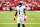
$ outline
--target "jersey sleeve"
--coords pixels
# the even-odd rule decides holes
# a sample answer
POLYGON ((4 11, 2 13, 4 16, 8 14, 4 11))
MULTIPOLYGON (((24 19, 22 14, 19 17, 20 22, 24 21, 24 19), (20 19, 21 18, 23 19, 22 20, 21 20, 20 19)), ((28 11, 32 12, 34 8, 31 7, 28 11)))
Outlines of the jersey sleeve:
POLYGON ((17 10, 17 7, 15 7, 15 10, 17 10))
POLYGON ((23 6, 24 9, 27 9, 25 8, 27 7, 23 6))

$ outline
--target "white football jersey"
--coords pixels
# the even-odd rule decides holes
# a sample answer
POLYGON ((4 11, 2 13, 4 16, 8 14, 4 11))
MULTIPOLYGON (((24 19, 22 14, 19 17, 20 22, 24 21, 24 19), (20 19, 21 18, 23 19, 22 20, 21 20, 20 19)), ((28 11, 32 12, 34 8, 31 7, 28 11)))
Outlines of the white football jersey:
POLYGON ((20 15, 24 14, 24 9, 27 7, 23 6, 20 6, 22 7, 17 6, 16 9, 18 13, 18 15, 22 14, 20 15))

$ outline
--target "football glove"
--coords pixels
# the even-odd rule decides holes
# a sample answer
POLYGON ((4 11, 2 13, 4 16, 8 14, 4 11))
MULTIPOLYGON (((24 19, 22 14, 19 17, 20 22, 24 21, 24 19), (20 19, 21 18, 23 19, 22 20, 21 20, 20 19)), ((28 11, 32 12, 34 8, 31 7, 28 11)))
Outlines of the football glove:
POLYGON ((14 22, 16 19, 14 15, 14 17, 14 22))
POLYGON ((26 21, 27 17, 26 15, 24 18, 24 21, 26 21))

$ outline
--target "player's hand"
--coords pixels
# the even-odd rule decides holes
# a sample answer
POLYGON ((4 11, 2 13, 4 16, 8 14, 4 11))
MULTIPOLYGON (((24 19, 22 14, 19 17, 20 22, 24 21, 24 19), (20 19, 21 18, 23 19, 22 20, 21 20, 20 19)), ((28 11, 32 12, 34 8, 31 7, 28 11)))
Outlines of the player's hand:
POLYGON ((27 17, 26 15, 24 18, 24 21, 26 21, 27 17))
POLYGON ((16 20, 15 16, 14 18, 14 22, 16 20))
POLYGON ((24 18, 24 21, 26 21, 26 18, 24 18))
POLYGON ((17 18, 14 18, 14 22, 16 19, 17 18))

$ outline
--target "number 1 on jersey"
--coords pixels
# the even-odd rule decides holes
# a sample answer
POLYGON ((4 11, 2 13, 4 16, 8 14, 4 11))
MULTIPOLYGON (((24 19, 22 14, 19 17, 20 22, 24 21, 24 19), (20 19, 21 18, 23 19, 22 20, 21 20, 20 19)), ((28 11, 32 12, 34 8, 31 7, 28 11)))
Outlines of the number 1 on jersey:
POLYGON ((20 15, 20 11, 19 9, 19 13, 20 15))

